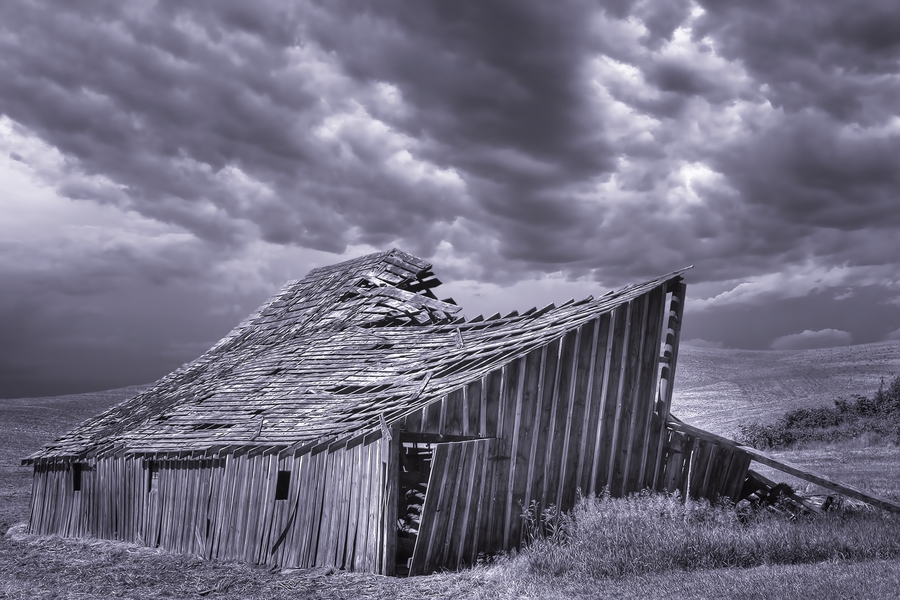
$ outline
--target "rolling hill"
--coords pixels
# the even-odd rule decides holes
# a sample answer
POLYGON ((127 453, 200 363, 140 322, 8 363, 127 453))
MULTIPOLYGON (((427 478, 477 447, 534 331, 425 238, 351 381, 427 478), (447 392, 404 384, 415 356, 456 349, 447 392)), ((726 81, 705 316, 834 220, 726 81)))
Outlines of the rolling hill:
POLYGON ((870 396, 877 390, 882 378, 887 382, 900 373, 900 340, 834 348, 792 351, 757 351, 699 348, 682 345, 679 352, 673 393, 672 414, 689 423, 726 436, 732 436, 741 424, 753 421, 771 422, 790 410, 803 407, 830 405, 838 398, 850 399, 854 394, 870 396))

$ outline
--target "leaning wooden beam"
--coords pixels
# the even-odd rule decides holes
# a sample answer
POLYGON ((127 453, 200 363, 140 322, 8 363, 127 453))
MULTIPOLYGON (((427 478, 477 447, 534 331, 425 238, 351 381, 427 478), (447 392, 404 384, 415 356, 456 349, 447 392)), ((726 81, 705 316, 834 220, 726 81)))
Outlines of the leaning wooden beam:
POLYGON ((746 452, 756 461, 801 479, 821 486, 849 497, 856 499, 885 510, 892 512, 900 513, 900 505, 876 497, 849 486, 835 482, 820 474, 808 470, 804 468, 775 459, 763 452, 754 448, 740 444, 728 439, 684 423, 670 415, 667 427, 674 430, 693 435, 699 438, 711 440, 728 447, 746 452))

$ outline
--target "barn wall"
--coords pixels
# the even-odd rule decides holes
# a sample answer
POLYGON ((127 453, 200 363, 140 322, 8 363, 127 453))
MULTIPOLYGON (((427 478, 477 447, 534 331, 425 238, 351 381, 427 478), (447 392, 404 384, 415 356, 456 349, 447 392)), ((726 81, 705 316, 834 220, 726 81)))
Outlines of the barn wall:
POLYGON ((210 558, 230 559, 295 567, 328 566, 381 573, 393 573, 396 538, 398 443, 378 434, 280 459, 277 454, 259 451, 216 458, 147 459, 128 456, 81 462, 81 489, 75 492, 72 462, 44 461, 35 464, 30 529, 32 533, 84 536, 127 541, 210 558), (286 499, 275 499, 279 471, 290 472, 290 482, 286 499))
POLYGON ((652 290, 411 414, 387 430, 283 456, 261 448, 218 458, 167 458, 113 457, 81 462, 81 491, 75 491, 72 463, 45 459, 35 463, 30 529, 35 533, 120 539, 202 556, 294 567, 324 566, 388 574, 393 573, 396 552, 400 440, 440 436, 481 439, 436 444, 411 574, 472 564, 480 553, 519 547, 522 537, 522 507, 571 509, 578 490, 590 495, 606 488, 616 497, 647 488, 679 491, 692 497, 735 496, 745 476, 750 457, 665 427, 677 352, 683 285, 675 285, 669 294, 663 287, 652 290), (291 474, 285 499, 275 499, 279 472, 291 474))
POLYGON ((433 540, 425 526, 420 530, 413 562, 414 572, 423 573, 438 567, 454 568, 474 560, 478 553, 518 547, 522 536, 522 507, 536 501, 539 510, 554 505, 566 511, 575 504, 577 489, 588 495, 608 488, 615 497, 655 486, 662 457, 664 402, 657 401, 661 346, 667 332, 663 326, 668 305, 666 291, 660 287, 578 328, 412 415, 399 425, 407 434, 472 435, 496 439, 492 442, 459 442, 436 448, 422 520, 437 518, 428 511, 438 510, 440 523, 432 530, 442 541, 433 540), (464 540, 478 539, 473 547, 453 548, 443 545, 461 543, 445 537, 448 525, 444 521, 468 510, 483 511, 470 522, 478 522, 476 538, 467 533, 464 540), (471 470, 475 463, 485 465, 480 476, 471 470))
POLYGON ((290 495, 290 508, 275 528, 281 541, 276 547, 269 562, 290 567, 330 566, 351 570, 393 574, 396 539, 397 491, 397 464, 399 452, 397 441, 377 433, 288 459, 286 463, 294 474, 290 495))
POLYGON ((659 488, 669 491, 679 491, 683 497, 689 497, 693 499, 706 499, 713 503, 724 497, 737 501, 752 459, 746 452, 719 444, 715 440, 704 439, 677 431, 667 430, 659 488))

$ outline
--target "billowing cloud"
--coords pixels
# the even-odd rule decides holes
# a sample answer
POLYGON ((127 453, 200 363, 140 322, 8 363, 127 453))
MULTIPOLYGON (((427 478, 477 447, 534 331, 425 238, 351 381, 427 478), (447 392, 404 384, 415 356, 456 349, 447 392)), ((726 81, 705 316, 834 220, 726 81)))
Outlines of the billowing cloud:
POLYGON ((845 331, 828 328, 816 331, 806 330, 800 333, 786 335, 775 339, 771 344, 771 348, 775 350, 792 350, 821 348, 848 345, 852 343, 852 337, 850 333, 845 331))
MULTIPOLYGON (((777 317, 742 334, 715 327, 747 328, 740 311, 785 304, 792 315, 825 314, 825 297, 858 320, 839 324, 859 341, 881 339, 888 333, 863 322, 872 311, 900 318, 900 306, 883 302, 900 289, 894 264, 900 253, 900 119, 895 102, 900 93, 900 10, 879 0, 816 3, 614 0, 600 4, 582 0, 453 2, 262 0, 49 3, 28 0, 0 5, 0 173, 4 187, 0 275, 5 283, 0 321, 18 336, 17 357, 2 373, 40 372, 50 328, 74 350, 89 332, 108 332, 110 350, 123 342, 109 332, 131 328, 135 298, 153 299, 160 316, 185 313, 203 332, 160 326, 160 333, 193 345, 214 338, 289 277, 303 276, 308 267, 395 245, 433 260, 445 280, 460 282, 449 294, 473 301, 473 312, 506 311, 527 290, 541 304, 557 285, 565 297, 589 294, 693 264, 687 335, 732 347, 760 347, 798 328, 777 317), (104 315, 86 310, 105 294, 104 315)), ((160 350, 139 336, 131 347, 157 375, 170 366, 152 359, 160 350)), ((800 324, 816 332, 835 321, 800 324)), ((103 379, 100 360, 94 361, 95 383, 103 379)), ((35 376, 16 375, 26 390, 35 376)))

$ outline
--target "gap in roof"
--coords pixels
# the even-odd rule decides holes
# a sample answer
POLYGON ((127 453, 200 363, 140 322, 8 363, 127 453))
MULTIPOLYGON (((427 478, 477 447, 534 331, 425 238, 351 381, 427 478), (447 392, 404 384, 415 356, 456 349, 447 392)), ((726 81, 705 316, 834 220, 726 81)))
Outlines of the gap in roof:
POLYGON ((589 296, 599 297, 609 290, 596 282, 584 280, 571 281, 558 276, 551 275, 537 279, 521 281, 509 286, 503 286, 471 280, 449 281, 442 279, 444 284, 434 290, 435 295, 442 298, 452 297, 463 309, 463 313, 469 320, 480 314, 486 317, 498 312, 503 316, 516 309, 520 314, 533 307, 540 308, 552 302, 558 306, 570 299, 581 300, 589 296))

